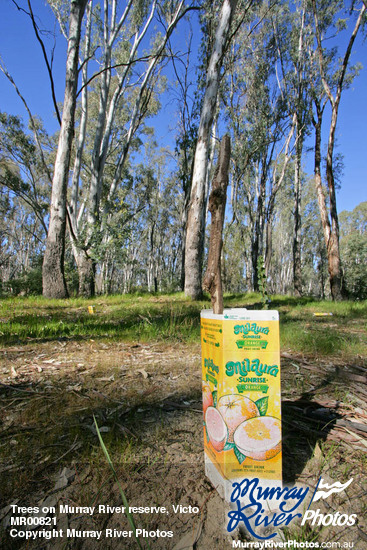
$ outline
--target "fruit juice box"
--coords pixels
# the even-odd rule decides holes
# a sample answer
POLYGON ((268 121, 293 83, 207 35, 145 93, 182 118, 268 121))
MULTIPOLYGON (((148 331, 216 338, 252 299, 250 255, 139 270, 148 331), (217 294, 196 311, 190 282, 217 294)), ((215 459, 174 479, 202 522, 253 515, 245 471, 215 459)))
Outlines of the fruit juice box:
POLYGON ((233 482, 241 480, 258 478, 264 486, 280 486, 282 477, 280 366, 279 325, 279 316, 277 311, 257 311, 242 309, 227 309, 222 315, 215 314, 210 310, 201 311, 202 379, 203 397, 205 466, 206 474, 223 498, 229 501, 233 482))

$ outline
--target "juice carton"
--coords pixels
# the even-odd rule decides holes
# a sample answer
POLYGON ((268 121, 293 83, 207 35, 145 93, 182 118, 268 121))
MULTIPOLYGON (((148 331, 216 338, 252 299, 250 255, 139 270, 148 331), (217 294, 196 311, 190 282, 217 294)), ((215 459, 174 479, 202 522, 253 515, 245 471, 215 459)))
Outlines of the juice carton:
POLYGON ((213 314, 211 310, 201 311, 202 376, 203 390, 204 432, 205 467, 206 474, 223 498, 229 501, 233 482, 245 479, 259 478, 264 486, 280 486, 282 477, 280 367, 279 332, 279 317, 277 311, 254 311, 243 309, 228 309, 222 314, 213 314))

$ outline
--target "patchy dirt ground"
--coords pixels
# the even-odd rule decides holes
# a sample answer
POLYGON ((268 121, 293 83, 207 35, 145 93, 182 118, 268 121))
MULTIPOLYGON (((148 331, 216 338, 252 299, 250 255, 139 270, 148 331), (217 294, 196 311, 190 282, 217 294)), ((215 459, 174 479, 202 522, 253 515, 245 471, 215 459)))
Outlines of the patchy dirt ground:
MULTIPOLYGON (((142 513, 134 515, 137 526, 150 531, 174 531, 172 539, 159 536, 149 539, 151 549, 230 549, 232 538, 224 533, 226 507, 203 473, 200 348, 196 345, 105 343, 98 340, 69 340, 63 339, 1 349, 0 386, 0 408, 1 420, 0 467, 2 544, 4 549, 30 548, 93 549, 99 544, 93 539, 14 540, 7 535, 10 519, 10 505, 87 507, 103 505, 122 506, 118 482, 123 488, 130 506, 166 507, 168 513, 142 513), (93 416, 96 420, 116 470, 117 482, 99 444, 93 416), (198 507, 198 512, 175 513, 172 506, 198 507)), ((318 527, 305 531, 296 526, 283 535, 286 539, 351 542, 359 550, 367 548, 366 508, 367 503, 366 455, 367 413, 366 366, 359 357, 350 365, 341 364, 337 359, 320 360, 295 354, 289 350, 282 353, 283 415, 283 465, 285 481, 315 487, 320 475, 329 482, 354 480, 348 490, 323 502, 320 508, 325 514, 336 511, 358 515, 358 523, 351 527, 318 527)), ((96 530, 130 530, 126 515, 112 511, 90 515, 81 512, 58 514, 57 529, 96 530)), ((100 548, 139 548, 133 538, 105 538, 100 548)), ((148 548, 141 538, 142 548, 148 548)))

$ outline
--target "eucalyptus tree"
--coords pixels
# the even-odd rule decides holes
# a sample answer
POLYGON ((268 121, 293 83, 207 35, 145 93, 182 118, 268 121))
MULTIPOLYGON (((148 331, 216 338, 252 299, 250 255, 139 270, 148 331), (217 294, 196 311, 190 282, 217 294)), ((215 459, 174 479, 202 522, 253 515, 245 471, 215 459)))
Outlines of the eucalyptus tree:
POLYGON ((310 115, 311 95, 307 75, 309 74, 308 67, 309 60, 308 55, 312 38, 311 18, 307 5, 307 0, 299 0, 288 5, 284 2, 281 9, 275 10, 271 14, 274 30, 274 38, 277 44, 278 58, 276 75, 286 110, 293 121, 295 137, 294 142, 294 154, 293 215, 294 221, 292 250, 293 254, 293 288, 296 295, 302 295, 301 241, 301 205, 302 193, 301 170, 303 148, 305 139, 311 122, 310 115))
POLYGON ((328 291, 327 262, 327 257, 325 243, 323 237, 323 231, 319 213, 317 197, 315 196, 314 185, 314 178, 304 178, 303 189, 303 197, 301 214, 302 218, 301 236, 302 248, 302 277, 304 288, 308 295, 313 295, 324 299, 328 291))
POLYGON ((168 148, 159 148, 155 140, 145 146, 144 169, 149 171, 149 176, 151 181, 150 190, 145 206, 140 215, 141 232, 138 236, 139 244, 139 258, 141 269, 145 276, 145 284, 149 292, 167 290, 177 290, 179 286, 179 275, 181 228, 180 224, 182 205, 182 196, 176 190, 177 185, 175 177, 171 174, 168 168, 168 160, 171 154, 168 148))
MULTIPOLYGON (((294 208, 293 204, 294 188, 294 165, 296 157, 289 162, 283 183, 278 193, 274 214, 272 244, 272 259, 268 273, 267 281, 269 293, 290 294, 294 292, 293 269, 293 251, 292 247, 294 226, 294 208)), ((314 179, 307 179, 304 173, 301 173, 302 183, 302 201, 300 214, 302 219, 301 234, 301 243, 302 269, 301 273, 303 289, 307 294, 321 297, 325 297, 325 287, 327 282, 326 257, 326 251, 322 235, 322 229, 317 202, 314 191, 314 179)))
POLYGON ((78 77, 78 62, 81 27, 87 0, 71 0, 70 8, 67 55, 66 64, 66 74, 64 99, 60 133, 52 183, 52 188, 49 224, 43 266, 43 293, 46 297, 63 298, 68 295, 64 274, 65 231, 66 227, 66 199, 72 143, 74 132, 74 122, 78 77))
MULTIPOLYGON (((42 289, 39 261, 43 253, 47 232, 48 216, 50 203, 49 180, 49 174, 52 170, 54 142, 46 133, 40 121, 33 117, 32 122, 34 132, 30 134, 19 117, 0 112, 0 198, 1 204, 0 227, 0 249, 1 279, 15 292, 28 290, 28 279, 32 276, 31 272, 37 263, 38 280, 39 284, 38 291, 42 289)), ((36 291, 34 284, 32 290, 36 291)))
MULTIPOLYGON (((186 235, 187 222, 191 191, 193 163, 198 131, 197 120, 198 89, 199 85, 194 90, 194 83, 191 76, 192 70, 192 50, 193 32, 191 27, 186 42, 187 51, 185 57, 180 57, 177 61, 172 56, 172 64, 174 71, 176 83, 175 97, 177 104, 177 129, 175 153, 177 160, 177 177, 180 182, 183 195, 182 208, 180 215, 181 221, 181 228, 180 251, 181 258, 180 275, 180 287, 183 292, 185 285, 185 257, 186 235)), ((201 78, 201 70, 198 77, 201 78)))
MULTIPOLYGON (((194 1, 177 0, 172 2, 153 0, 126 0, 104 0, 101 6, 92 0, 73 0, 69 3, 58 0, 48 0, 68 44, 65 93, 61 119, 55 93, 51 63, 37 25, 37 16, 33 14, 31 2, 29 2, 29 12, 36 35, 41 45, 51 84, 53 102, 61 127, 53 176, 48 172, 52 187, 50 218, 43 273, 45 295, 59 297, 67 295, 63 266, 64 260, 66 219, 79 275, 79 292, 88 295, 94 293, 95 273, 100 251, 109 243, 108 231, 114 217, 116 197, 125 177, 130 149, 139 147, 138 133, 143 127, 144 119, 157 112, 159 105, 158 97, 163 89, 163 78, 159 76, 163 62, 172 55, 166 50, 168 42, 181 19, 192 9, 200 9, 194 1), (81 99, 77 109, 78 134, 72 147, 72 137, 76 129, 74 122, 77 97, 81 99), (69 182, 70 158, 74 161, 69 182), (82 23, 85 10, 86 14, 84 27, 82 23), (76 90, 80 76, 80 88, 76 90)), ((1 69, 12 83, 27 109, 36 135, 34 120, 26 102, 2 62, 1 69)))
POLYGON ((20 282, 26 283, 26 280, 35 266, 36 261, 40 259, 43 245, 42 238, 44 238, 39 221, 32 210, 27 203, 18 196, 13 194, 9 188, 4 188, 0 187, 0 292, 9 292, 16 293, 27 290, 20 282))
POLYGON ((349 298, 358 299, 362 300, 367 298, 367 202, 362 202, 355 207, 352 212, 346 211, 342 211, 339 216, 340 226, 340 242, 341 256, 343 263, 346 290, 349 298))
POLYGON ((250 252, 247 256, 247 274, 251 272, 251 289, 258 290, 258 257, 265 256, 266 272, 269 272, 272 249, 272 228, 276 198, 284 180, 288 163, 291 157, 293 136, 295 127, 294 117, 289 115, 276 71, 279 56, 271 15, 273 7, 264 4, 257 16, 256 29, 242 28, 237 37, 228 71, 227 86, 223 94, 234 143, 232 158, 232 200, 233 218, 240 224, 244 224, 250 237, 250 252), (244 201, 246 218, 241 219, 239 207, 240 201, 244 201))
POLYGON ((116 192, 115 198, 110 207, 108 227, 108 237, 101 240, 100 245, 96 250, 99 260, 97 265, 96 282, 96 289, 98 293, 123 292, 129 292, 140 285, 145 276, 147 254, 143 244, 147 223, 147 209, 154 189, 157 183, 152 167, 142 162, 131 166, 131 170, 126 170, 123 181, 116 192))
POLYGON ((245 230, 244 225, 234 222, 227 223, 224 229, 223 240, 223 248, 221 260, 221 264, 223 276, 223 287, 225 292, 242 293, 252 288, 251 271, 249 267, 247 254, 250 249, 249 235, 245 230))
POLYGON ((96 276, 96 289, 98 293, 123 292, 128 292, 136 285, 146 267, 148 256, 143 244, 147 230, 147 213, 151 198, 157 185, 157 180, 151 165, 142 162, 131 166, 131 170, 126 171, 123 180, 116 193, 114 201, 110 206, 107 238, 100 239, 99 245, 95 244, 95 252, 98 257, 96 276))
POLYGON ((27 133, 22 121, 19 117, 0 112, 0 186, 9 190, 10 196, 18 199, 19 204, 24 203, 33 214, 40 228, 39 240, 43 242, 47 233, 47 219, 50 198, 49 189, 48 170, 52 170, 52 152, 54 144, 42 127, 42 123, 34 118, 34 122, 37 126, 38 141, 42 146, 42 159, 35 138, 27 133))
MULTIPOLYGON (((95 270, 98 259, 96 251, 99 240, 108 241, 108 229, 118 188, 121 184, 130 149, 138 144, 138 133, 142 131, 144 120, 156 112, 159 107, 158 95, 163 90, 160 69, 167 53, 166 49, 168 41, 179 22, 188 11, 195 8, 194 2, 186 3, 182 0, 171 3, 168 10, 166 3, 155 1, 127 2, 123 11, 119 2, 105 0, 101 16, 94 14, 101 32, 94 35, 100 52, 99 61, 100 68, 89 78, 84 73, 81 89, 83 114, 83 97, 89 93, 87 100, 91 101, 93 88, 98 98, 94 103, 94 113, 89 107, 85 125, 80 125, 81 133, 77 146, 76 159, 83 159, 83 171, 79 172, 80 162, 75 166, 71 192, 70 215, 70 226, 80 278, 80 294, 93 295, 95 270), (93 143, 86 144, 85 135, 93 135, 93 143), (160 30, 154 33, 154 25, 159 25, 160 30)), ((87 53, 84 66, 88 64, 87 53)), ((88 48, 86 40, 85 47, 86 53, 88 48)))
POLYGON ((276 206, 274 212, 272 235, 272 257, 267 274, 268 288, 270 293, 288 294, 292 292, 293 288, 292 274, 293 270, 292 245, 293 235, 292 211, 293 201, 293 192, 292 171, 293 165, 290 165, 287 172, 287 176, 277 195, 276 206))
POLYGON ((358 32, 364 21, 366 6, 364 2, 355 2, 351 4, 352 12, 357 9, 355 21, 347 20, 353 28, 348 38, 347 46, 342 58, 338 59, 325 49, 324 45, 329 33, 340 27, 340 10, 346 8, 344 2, 319 2, 311 0, 312 11, 314 19, 315 47, 318 63, 319 76, 324 93, 315 94, 314 102, 318 119, 314 121, 316 131, 315 162, 315 181, 327 253, 331 293, 333 300, 339 300, 344 296, 342 270, 340 258, 339 239, 339 225, 336 201, 334 163, 335 134, 342 92, 350 83, 359 68, 354 67, 347 72, 353 45, 358 32), (331 107, 331 117, 328 140, 326 163, 326 173, 328 196, 329 202, 327 206, 323 190, 320 169, 320 150, 322 117, 325 105, 324 95, 331 107))
POLYGON ((99 257, 96 274, 96 289, 98 293, 128 292, 135 288, 144 288, 151 292, 165 290, 179 290, 179 269, 181 258, 181 226, 180 222, 182 210, 183 195, 177 191, 177 181, 174 173, 170 173, 168 160, 173 155, 169 150, 159 148, 153 136, 144 145, 139 162, 131 162, 122 182, 117 191, 115 199, 111 205, 107 240, 102 240, 97 250, 99 257))
POLYGON ((205 200, 205 184, 207 180, 207 173, 211 133, 216 107, 222 65, 224 56, 230 42, 231 23, 237 6, 237 0, 223 0, 218 17, 218 21, 207 70, 204 96, 202 102, 200 120, 194 158, 190 202, 187 222, 185 256, 185 294, 193 299, 198 299, 202 294, 202 272, 203 236, 205 229, 205 215, 206 209, 205 200))
POLYGON ((48 180, 33 137, 26 133, 19 118, 5 113, 0 113, 0 274, 1 290, 15 293, 22 292, 40 292, 42 287, 40 265, 47 232, 47 219, 49 204, 49 191, 48 180))
POLYGON ((34 117, 33 122, 37 127, 37 142, 43 146, 43 156, 41 157, 34 135, 28 133, 19 117, 0 112, 0 268, 1 274, 0 278, 4 284, 3 288, 7 287, 14 292, 30 290, 29 283, 37 268, 38 290, 32 283, 32 292, 41 291, 40 261, 43 253, 47 231, 47 227, 50 197, 48 173, 43 162, 47 162, 47 169, 52 170, 52 157, 53 143, 44 130, 41 123, 34 117))

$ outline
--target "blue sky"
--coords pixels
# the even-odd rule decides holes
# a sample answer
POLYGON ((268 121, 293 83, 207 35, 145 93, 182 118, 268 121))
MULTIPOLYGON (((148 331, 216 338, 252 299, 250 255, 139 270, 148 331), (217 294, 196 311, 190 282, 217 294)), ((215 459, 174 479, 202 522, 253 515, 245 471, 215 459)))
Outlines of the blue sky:
MULTIPOLYGON (((25 14, 18 11, 11 0, 1 0, 0 35, 0 56, 26 99, 33 113, 41 116, 48 131, 51 133, 58 129, 58 122, 54 116, 49 83, 40 47, 34 35, 30 20, 25 14)), ((339 114, 337 132, 337 151, 344 155, 344 172, 341 183, 342 187, 337 193, 338 211, 351 210, 360 202, 367 200, 367 117, 366 101, 367 93, 367 45, 359 34, 353 51, 352 62, 361 61, 365 66, 350 88, 343 92, 339 114)), ((0 109, 9 113, 21 115, 27 121, 26 111, 15 91, 4 75, 0 72, 0 109)), ((59 34, 55 51, 55 78, 57 99, 62 103, 63 97, 66 42, 59 34)), ((169 142, 160 144, 174 146, 173 102, 164 107, 157 123, 157 134, 160 139, 169 142)), ((49 9, 42 0, 33 1, 33 10, 40 18, 40 26, 53 30, 53 17, 49 9)), ((313 164, 312 154, 309 154, 305 167, 311 176, 313 164)), ((323 137, 326 144, 328 120, 326 116, 323 137)), ((47 45, 52 48, 53 42, 52 37, 44 37, 47 45)), ((313 144, 313 136, 310 137, 309 146, 313 144)), ((19 5, 25 5, 25 1, 19 0, 19 5)))

